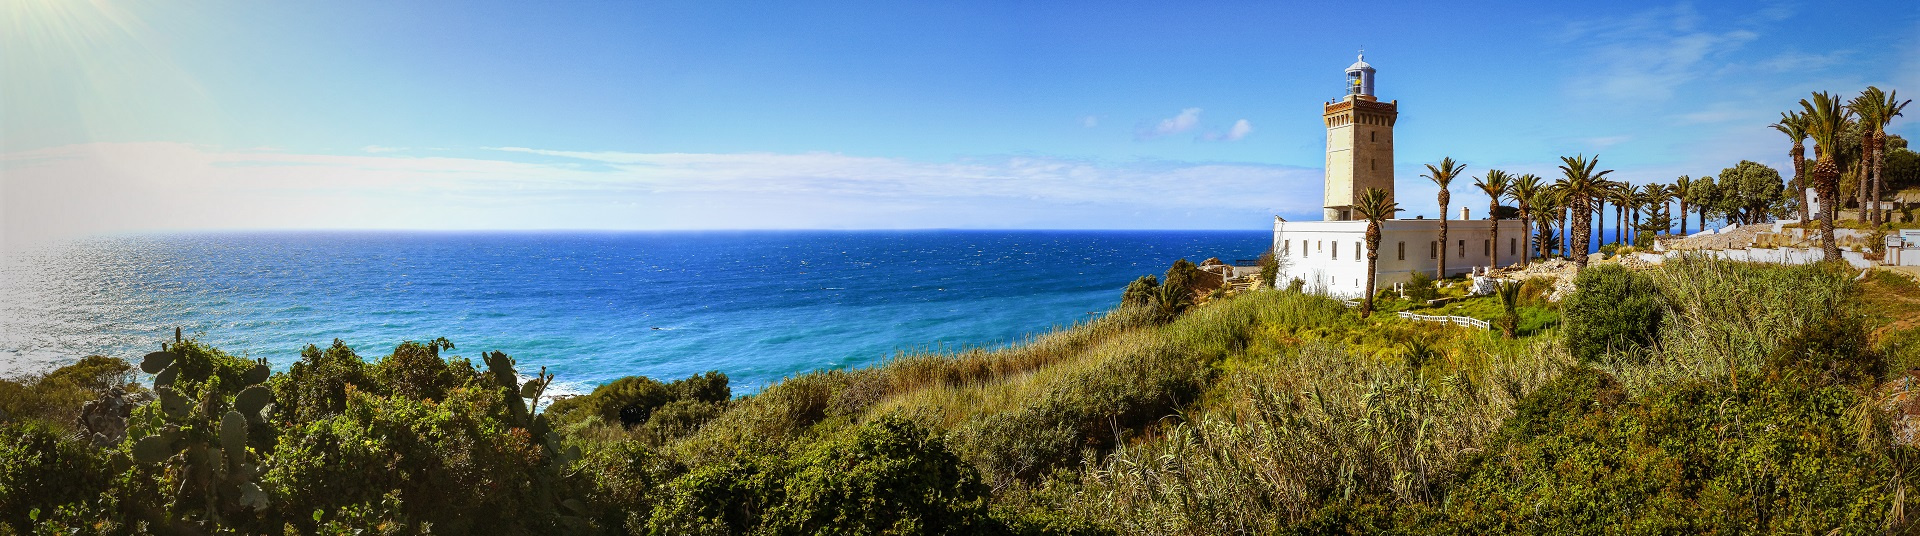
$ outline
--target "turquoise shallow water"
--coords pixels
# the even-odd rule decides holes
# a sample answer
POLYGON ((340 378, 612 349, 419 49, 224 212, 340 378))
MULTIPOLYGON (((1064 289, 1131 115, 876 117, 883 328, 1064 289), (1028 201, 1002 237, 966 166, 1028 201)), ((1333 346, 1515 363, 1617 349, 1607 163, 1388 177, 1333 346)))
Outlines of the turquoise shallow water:
POLYGON ((100 238, 9 254, 0 289, 0 373, 42 370, 95 353, 133 358, 155 348, 178 326, 229 352, 264 358, 284 369, 304 346, 342 339, 371 360, 401 341, 446 337, 457 343, 456 356, 497 349, 517 357, 525 371, 546 365, 561 386, 575 391, 630 374, 674 379, 707 370, 725 371, 743 394, 790 375, 816 369, 873 365, 902 350, 1004 345, 1106 311, 1133 277, 1160 273, 1177 258, 1251 259, 1265 249, 1269 234, 1263 231, 907 231, 895 232, 453 233, 382 232, 212 234, 100 238))

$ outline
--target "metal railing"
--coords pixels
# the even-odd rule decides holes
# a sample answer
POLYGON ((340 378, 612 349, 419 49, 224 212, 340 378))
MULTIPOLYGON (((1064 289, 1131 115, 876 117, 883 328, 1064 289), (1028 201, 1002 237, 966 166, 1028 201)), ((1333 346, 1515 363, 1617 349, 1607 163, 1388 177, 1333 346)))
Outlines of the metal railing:
POLYGON ((1457 316, 1420 315, 1404 311, 1397 313, 1399 317, 1418 321, 1447 323, 1453 325, 1471 326, 1483 329, 1491 329, 1491 324, 1487 321, 1469 317, 1457 316))

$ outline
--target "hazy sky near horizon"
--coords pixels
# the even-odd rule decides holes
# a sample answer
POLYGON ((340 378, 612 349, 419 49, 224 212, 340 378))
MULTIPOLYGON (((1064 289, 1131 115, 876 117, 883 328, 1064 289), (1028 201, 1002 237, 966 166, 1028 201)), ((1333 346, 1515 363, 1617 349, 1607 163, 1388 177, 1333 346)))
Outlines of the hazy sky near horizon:
MULTIPOLYGON (((1398 196, 1411 215, 1438 211, 1421 165, 1451 155, 1476 176, 1492 167, 1551 177, 1558 155, 1597 154, 1617 178, 1640 182, 1712 174, 1745 158, 1788 169, 1785 137, 1765 127, 1813 90, 1852 96, 1870 84, 1920 97, 1920 11, 1908 1, 1853 1, 1843 8, 1804 2, 1606 2, 1570 8, 1554 3, 1321 3, 887 2, 783 3, 590 1, 568 2, 173 2, 18 0, 5 2, 0 54, 0 244, 100 233, 214 229, 515 229, 1268 228, 1271 216, 1318 219, 1324 142, 1319 105, 1341 95, 1343 70, 1362 47, 1379 72, 1377 94, 1401 102, 1396 135, 1398 196)), ((1911 139, 1920 133, 1911 110, 1890 129, 1911 139)), ((1485 207, 1485 199, 1456 186, 1455 204, 1485 207)))

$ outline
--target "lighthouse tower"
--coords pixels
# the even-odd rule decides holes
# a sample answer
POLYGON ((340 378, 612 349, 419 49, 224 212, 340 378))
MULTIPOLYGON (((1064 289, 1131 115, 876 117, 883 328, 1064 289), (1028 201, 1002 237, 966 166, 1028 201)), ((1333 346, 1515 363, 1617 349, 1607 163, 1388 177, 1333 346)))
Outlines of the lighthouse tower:
POLYGON ((1397 101, 1379 103, 1374 93, 1375 69, 1364 61, 1364 55, 1346 69, 1346 91, 1342 99, 1325 104, 1323 117, 1327 132, 1326 164, 1325 168, 1324 219, 1331 221, 1359 219, 1352 209, 1367 188, 1379 188, 1392 195, 1394 191, 1393 126, 1397 116, 1397 101))

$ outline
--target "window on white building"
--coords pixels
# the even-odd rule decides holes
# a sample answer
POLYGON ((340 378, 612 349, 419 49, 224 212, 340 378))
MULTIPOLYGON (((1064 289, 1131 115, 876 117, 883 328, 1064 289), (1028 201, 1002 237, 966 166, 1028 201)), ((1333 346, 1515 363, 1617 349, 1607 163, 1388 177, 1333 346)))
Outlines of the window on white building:
POLYGON ((1430 241, 1430 260, 1437 260, 1439 253, 1439 241, 1430 241))
POLYGON ((1517 254, 1517 239, 1510 238, 1509 249, 1509 255, 1513 255, 1517 254))
POLYGON ((1458 240, 1458 255, 1460 258, 1464 258, 1466 251, 1466 246, 1464 240, 1458 240))
POLYGON ((1492 256, 1491 245, 1491 240, 1489 239, 1483 241, 1483 256, 1492 256))
POLYGON ((1331 254, 1330 259, 1337 260, 1338 256, 1338 248, 1337 243, 1332 250, 1331 254))
POLYGON ((1406 254, 1406 243, 1403 241, 1398 242, 1397 249, 1397 260, 1404 261, 1406 254))
POLYGON ((1355 242, 1355 252, 1354 256, 1356 261, 1363 260, 1362 247, 1362 242, 1355 242))

